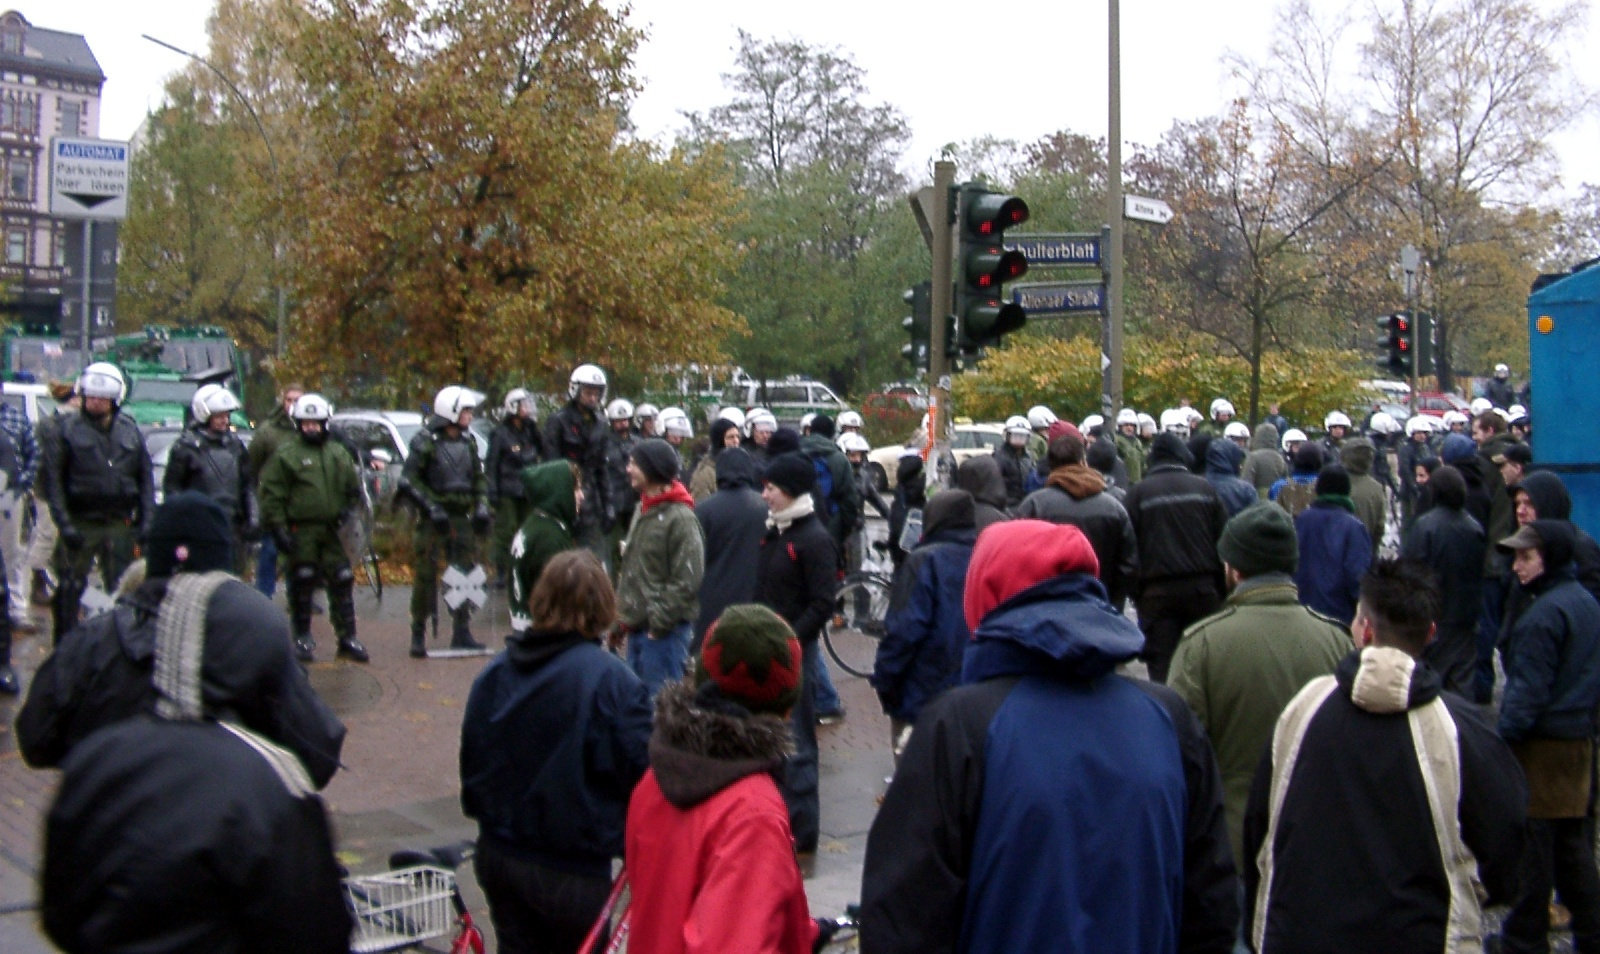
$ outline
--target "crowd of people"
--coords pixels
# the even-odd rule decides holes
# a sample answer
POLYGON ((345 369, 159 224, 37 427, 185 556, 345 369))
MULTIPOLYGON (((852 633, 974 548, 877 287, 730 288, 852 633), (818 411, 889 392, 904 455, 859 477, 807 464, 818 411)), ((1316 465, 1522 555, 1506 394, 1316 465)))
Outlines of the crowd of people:
MULTIPOLYGON (((868 837, 861 889, 863 951, 1418 951, 1483 949, 1484 908, 1506 904, 1501 951, 1545 951, 1557 897, 1580 951, 1600 951, 1600 878, 1594 855, 1595 741, 1600 725, 1600 545, 1573 524, 1563 482, 1532 459, 1526 413, 1493 407, 1435 424, 1329 412, 1317 441, 1271 412, 1251 429, 1228 402, 1069 423, 1041 405, 1006 421, 1003 446, 960 463, 944 487, 912 449, 900 459, 892 502, 867 479, 860 416, 812 416, 792 430, 763 408, 725 410, 696 456, 687 414, 607 398, 604 372, 587 364, 572 372, 568 403, 538 428, 528 392, 510 391, 482 462, 468 432, 483 395, 448 386, 408 453, 399 490, 418 513, 411 650, 424 655, 439 562, 468 567, 486 545, 513 608, 513 633, 473 683, 461 724, 462 808, 480 827, 475 863, 502 951, 574 951, 590 936, 622 864, 631 888, 630 943, 641 951, 814 951, 832 928, 808 913, 801 870, 821 835, 817 726, 845 716, 818 648, 845 570, 861 560, 868 508, 887 519, 894 572, 872 684, 890 721, 894 771, 868 837)), ((82 409, 53 423, 40 470, 59 536, 58 592, 88 572, 72 562, 90 543, 101 560, 136 535, 144 552, 111 611, 67 628, 31 686, 16 727, 28 763, 63 767, 41 881, 46 928, 69 951, 230 949, 225 938, 255 933, 279 950, 343 951, 348 928, 318 789, 335 774, 344 729, 305 683, 312 589, 325 586, 340 655, 363 662, 339 530, 359 498, 357 458, 328 434, 326 400, 286 388, 277 435, 237 447, 228 441, 229 398, 209 392, 183 447, 195 482, 150 505, 148 456, 119 436, 113 385, 80 378, 82 409), (289 615, 237 579, 245 543, 259 533, 286 565, 289 615), (61 460, 108 446, 126 451, 128 470, 76 478, 61 460), (163 878, 132 894, 105 891, 135 865, 163 878), (221 873, 187 870, 199 852, 221 850, 238 862, 221 873), (204 786, 185 767, 185 754, 216 767, 204 786), (246 913, 214 898, 270 894, 246 913), (295 925, 266 924, 294 905, 295 925)), ((479 648, 459 607, 452 617, 452 647, 479 648)))

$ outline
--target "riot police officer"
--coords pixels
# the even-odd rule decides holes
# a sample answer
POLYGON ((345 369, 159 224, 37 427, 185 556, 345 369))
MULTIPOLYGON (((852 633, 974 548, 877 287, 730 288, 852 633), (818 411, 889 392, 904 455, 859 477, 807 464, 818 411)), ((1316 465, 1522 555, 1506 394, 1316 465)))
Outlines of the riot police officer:
POLYGON ((609 425, 606 454, 608 497, 613 508, 612 526, 607 534, 608 565, 612 567, 620 566, 621 546, 638 504, 638 494, 633 488, 627 473, 629 456, 638 439, 631 427, 635 412, 633 405, 625 399, 619 397, 607 404, 606 415, 609 425))
POLYGON ((98 557, 105 591, 110 592, 133 559, 135 544, 142 539, 154 512, 154 488, 150 458, 142 435, 134 421, 119 414, 119 408, 126 395, 126 383, 118 367, 105 361, 86 366, 76 385, 83 402, 80 414, 63 416, 48 438, 46 492, 50 513, 60 532, 55 558, 58 586, 53 611, 56 641, 76 624, 90 569, 98 557))
POLYGON ((601 407, 608 386, 604 371, 592 364, 583 364, 574 369, 569 379, 569 402, 546 421, 545 450, 549 460, 569 460, 578 465, 586 506, 579 511, 574 535, 578 544, 588 549, 604 562, 607 558, 605 536, 615 521, 615 508, 610 496, 606 464, 607 426, 601 407))
POLYGON ((498 582, 509 581, 509 550, 513 536, 529 514, 521 475, 524 469, 543 461, 543 443, 536 425, 533 394, 523 388, 514 388, 504 396, 502 420, 491 434, 485 468, 488 481, 488 498, 494 513, 493 556, 498 582))
POLYGON ((297 432, 279 445, 260 476, 261 521, 273 537, 278 553, 287 558, 286 579, 296 655, 301 661, 311 661, 315 647, 310 631, 314 590, 320 585, 327 589, 330 619, 338 640, 337 656, 368 662, 368 652, 357 638, 353 590, 355 577, 338 531, 343 522, 354 518, 360 503, 359 477, 353 456, 341 441, 329 440, 328 423, 332 413, 331 404, 319 394, 307 393, 296 400, 290 413, 297 432))
POLYGON ((217 502, 227 516, 234 535, 235 572, 242 574, 247 555, 244 541, 256 539, 260 529, 259 507, 247 448, 230 428, 230 415, 242 406, 237 397, 221 385, 207 384, 198 389, 191 402, 193 422, 171 449, 163 481, 163 493, 167 498, 185 490, 196 490, 217 502))
MULTIPOLYGON (((460 386, 449 386, 438 391, 428 423, 411 441, 399 489, 418 505, 420 518, 415 532, 414 577, 411 603, 411 656, 426 657, 425 622, 437 612, 438 562, 441 557, 464 573, 475 565, 475 534, 487 534, 490 528, 487 482, 469 427, 484 395, 460 386)), ((463 603, 452 612, 451 649, 483 649, 470 632, 471 603, 463 603)))

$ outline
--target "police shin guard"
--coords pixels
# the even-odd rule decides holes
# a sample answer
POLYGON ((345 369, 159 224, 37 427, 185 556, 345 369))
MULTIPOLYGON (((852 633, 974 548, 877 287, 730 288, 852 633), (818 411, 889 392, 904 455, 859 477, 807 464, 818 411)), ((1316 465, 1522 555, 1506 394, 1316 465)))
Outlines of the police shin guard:
POLYGON ((463 605, 452 613, 452 621, 453 625, 451 645, 452 649, 480 650, 485 648, 483 644, 476 641, 472 635, 468 626, 471 614, 471 607, 463 605))
POLYGON ((295 566, 290 572, 287 583, 290 612, 296 658, 304 662, 311 661, 315 647, 310 631, 316 575, 314 567, 307 565, 295 566))
POLYGON ((332 624, 338 639, 337 656, 364 663, 369 661, 369 653, 356 636, 356 618, 353 593, 354 582, 353 571, 347 565, 338 571, 329 587, 329 608, 332 624))

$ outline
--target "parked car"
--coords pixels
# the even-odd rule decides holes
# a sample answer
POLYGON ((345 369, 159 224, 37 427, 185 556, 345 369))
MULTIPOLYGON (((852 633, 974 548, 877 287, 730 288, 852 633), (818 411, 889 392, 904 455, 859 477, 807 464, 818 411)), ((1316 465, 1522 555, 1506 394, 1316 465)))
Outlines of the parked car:
POLYGON ((1431 391, 1421 391, 1413 397, 1412 406, 1417 413, 1441 418, 1446 412, 1454 410, 1470 416, 1470 402, 1455 393, 1431 391))
MULTIPOLYGON (((1004 426, 997 423, 976 423, 969 421, 958 421, 953 427, 951 446, 952 455, 958 464, 980 454, 991 453, 1004 443, 1004 426)), ((904 445, 889 445, 876 448, 871 451, 864 466, 881 492, 895 488, 899 458, 910 448, 921 448, 924 439, 920 427, 904 445)))
POLYGON ((809 413, 825 414, 835 418, 850 407, 825 384, 810 379, 791 378, 769 383, 764 386, 758 381, 748 380, 729 386, 723 393, 722 407, 735 406, 743 411, 757 406, 770 409, 780 425, 797 427, 802 417, 809 413))
MULTIPOLYGON (((331 428, 351 441, 361 453, 363 467, 373 472, 372 486, 376 504, 382 505, 392 501, 408 451, 411 440, 423 428, 424 420, 422 413, 410 411, 346 410, 335 413, 330 421, 331 428)), ((487 457, 489 440, 474 426, 468 430, 475 442, 480 460, 487 457)))

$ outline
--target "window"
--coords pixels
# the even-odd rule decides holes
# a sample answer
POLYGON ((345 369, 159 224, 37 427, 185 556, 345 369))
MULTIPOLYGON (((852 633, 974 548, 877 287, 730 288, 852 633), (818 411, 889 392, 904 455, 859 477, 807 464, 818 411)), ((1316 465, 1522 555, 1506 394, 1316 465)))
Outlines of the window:
POLYGON ((23 51, 23 37, 21 31, 13 28, 5 30, 0 36, 0 50, 7 54, 20 55, 23 51))
POLYGON ((6 264, 27 264, 27 231, 23 228, 9 228, 6 232, 6 264))
POLYGON ((60 268, 66 265, 66 235, 64 229, 59 225, 55 228, 52 240, 52 251, 50 264, 54 267, 60 268))
POLYGON ((26 200, 32 200, 32 164, 29 159, 22 157, 11 157, 7 162, 5 189, 7 198, 26 200))
POLYGON ((80 102, 61 99, 59 103, 59 122, 61 134, 69 136, 79 135, 81 106, 80 102))
POLYGON ((17 124, 17 103, 12 99, 8 97, 0 101, 0 129, 14 129, 17 124))
POLYGON ((768 400, 773 404, 807 404, 808 397, 805 385, 780 385, 778 386, 770 386, 767 390, 768 400))
POLYGON ((37 98, 30 96, 25 96, 15 103, 16 119, 15 130, 26 133, 34 133, 37 129, 37 98))

